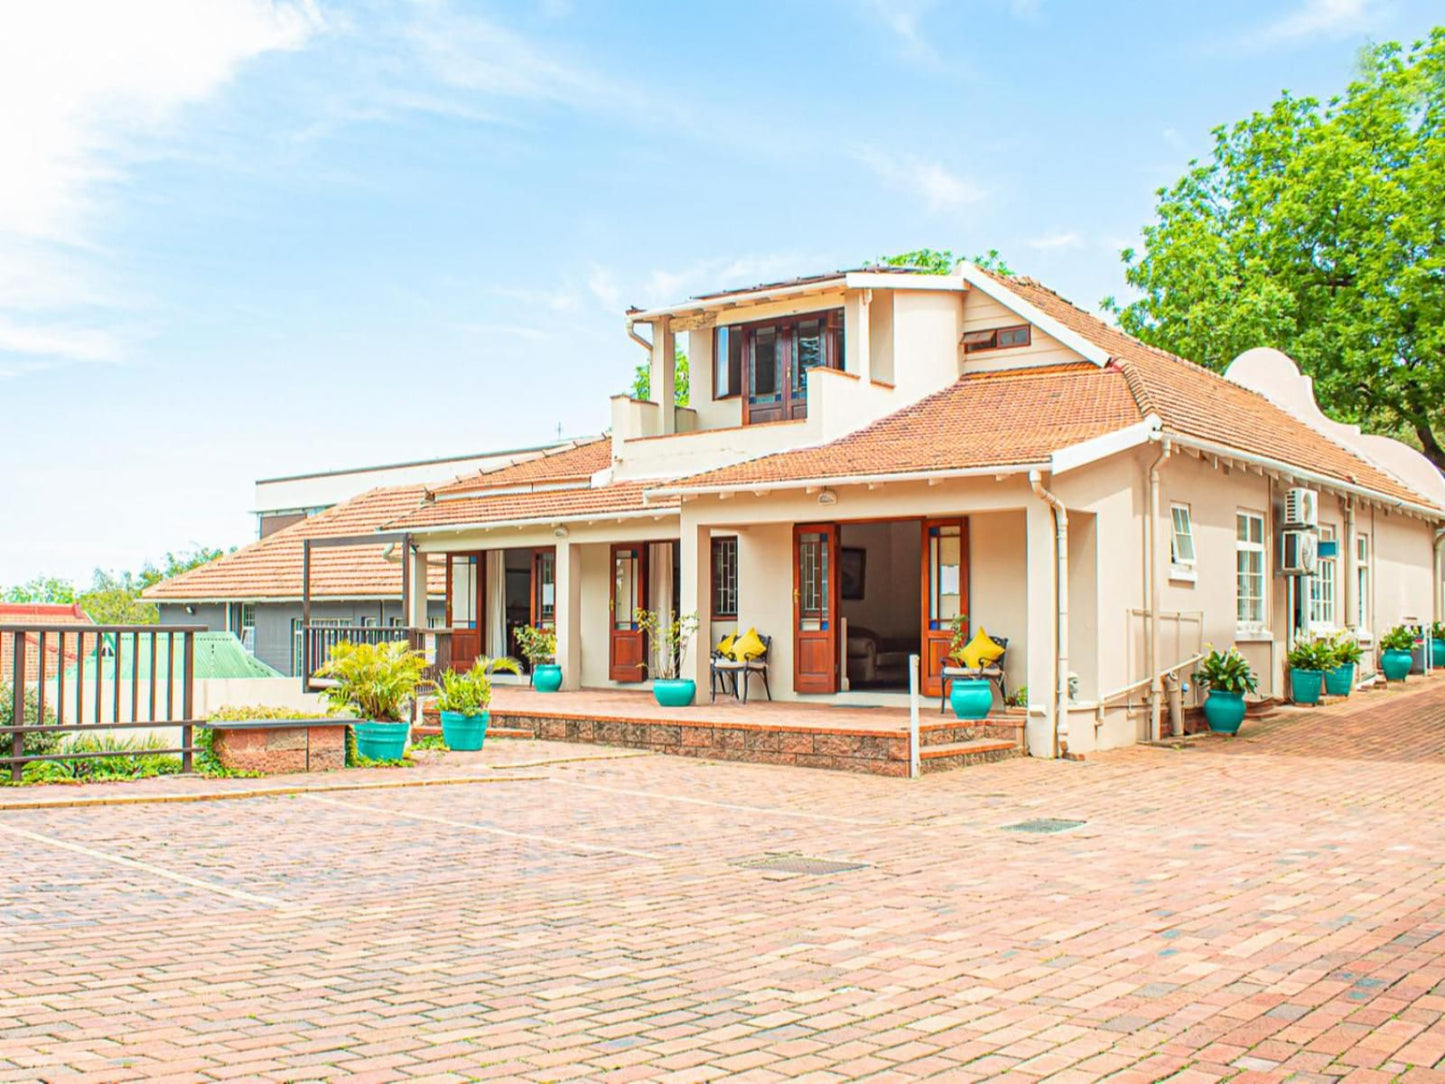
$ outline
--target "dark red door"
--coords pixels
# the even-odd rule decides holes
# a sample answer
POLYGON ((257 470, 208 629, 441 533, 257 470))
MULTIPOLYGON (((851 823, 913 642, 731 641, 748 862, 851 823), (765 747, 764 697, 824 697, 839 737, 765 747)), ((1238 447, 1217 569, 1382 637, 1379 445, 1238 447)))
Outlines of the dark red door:
POLYGON ((614 544, 611 549, 613 571, 611 593, 610 667, 609 674, 611 680, 619 682, 640 682, 646 679, 646 638, 637 621, 637 613, 647 606, 646 577, 647 567, 645 542, 628 544, 614 544))
POLYGON ((836 571, 838 555, 838 529, 836 524, 794 526, 794 689, 800 693, 835 693, 838 688, 838 649, 837 628, 838 588, 836 571))
POLYGON ((475 658, 483 652, 481 616, 483 612, 485 564, 480 553, 448 553, 446 593, 446 625, 451 631, 452 667, 459 672, 469 670, 475 658))
POLYGON ((962 622, 967 626, 969 599, 968 553, 968 532, 966 520, 956 518, 924 521, 921 552, 922 618, 921 638, 922 654, 920 679, 923 693, 930 696, 941 695, 941 673, 951 645, 955 617, 962 615, 962 622))

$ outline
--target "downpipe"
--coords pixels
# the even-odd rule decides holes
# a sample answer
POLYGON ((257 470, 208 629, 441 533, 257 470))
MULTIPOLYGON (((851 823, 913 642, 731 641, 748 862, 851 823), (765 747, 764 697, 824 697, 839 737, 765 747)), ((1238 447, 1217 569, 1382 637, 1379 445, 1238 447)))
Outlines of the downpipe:
POLYGON ((1066 506, 1057 496, 1043 486, 1040 472, 1032 469, 1029 473, 1029 481, 1033 493, 1052 507, 1056 531, 1055 545, 1057 566, 1056 579, 1056 677, 1054 729, 1052 753, 1054 757, 1068 758, 1068 686, 1069 666, 1068 643, 1068 520, 1066 506))
POLYGON ((1158 581, 1157 528, 1160 506, 1160 468, 1172 455, 1172 446, 1168 437, 1162 439, 1160 451, 1150 466, 1148 473, 1148 497, 1149 507, 1145 525, 1145 545, 1146 575, 1144 584, 1146 625, 1145 636, 1145 669, 1150 681, 1148 695, 1149 732, 1151 740, 1160 740, 1162 736, 1161 716, 1162 710, 1162 693, 1158 676, 1158 581))

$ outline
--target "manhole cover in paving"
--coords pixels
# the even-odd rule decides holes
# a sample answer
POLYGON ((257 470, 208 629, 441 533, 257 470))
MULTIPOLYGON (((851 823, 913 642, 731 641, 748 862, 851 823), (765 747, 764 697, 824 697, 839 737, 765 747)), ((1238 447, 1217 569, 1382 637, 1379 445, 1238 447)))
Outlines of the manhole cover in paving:
POLYGON ((1054 833, 1067 831, 1081 826, 1087 822, 1079 820, 1058 819, 1050 818, 1038 818, 1004 826, 1004 830, 1038 834, 1054 833))
POLYGON ((740 860, 731 864, 746 868, 759 869, 771 871, 819 875, 831 874, 865 868, 867 863, 852 862, 808 857, 798 855, 768 855, 760 858, 740 860))

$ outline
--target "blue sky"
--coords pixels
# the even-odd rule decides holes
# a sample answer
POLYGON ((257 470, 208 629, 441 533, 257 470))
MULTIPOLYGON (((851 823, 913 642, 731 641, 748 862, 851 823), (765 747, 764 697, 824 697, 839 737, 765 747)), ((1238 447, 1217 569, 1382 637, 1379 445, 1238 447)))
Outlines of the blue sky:
POLYGON ((305 470, 466 452, 603 429, 608 395, 624 388, 641 352, 623 333, 622 310, 927 246, 973 252, 997 247, 1012 264, 1089 307, 1123 287, 1118 252, 1149 218, 1155 191, 1208 149, 1210 128, 1269 105, 1281 89, 1324 96, 1344 87, 1361 43, 1422 37, 1440 10, 1424 0, 1295 0, 1182 4, 1017 0, 692 4, 550 0, 533 3, 134 0, 127 5, 55 1, 8 12, 0 39, 0 385, 9 469, 0 474, 0 585, 47 573, 85 580, 94 566, 134 567, 171 549, 249 541, 253 479, 305 470))

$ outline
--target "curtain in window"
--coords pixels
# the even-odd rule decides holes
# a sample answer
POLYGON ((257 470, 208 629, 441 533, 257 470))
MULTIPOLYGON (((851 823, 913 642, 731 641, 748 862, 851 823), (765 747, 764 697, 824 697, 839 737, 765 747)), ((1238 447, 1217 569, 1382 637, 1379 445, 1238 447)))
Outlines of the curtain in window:
POLYGON ((504 552, 498 549, 486 551, 484 615, 486 636, 484 650, 489 655, 495 657, 507 654, 507 644, 504 552))
MULTIPOLYGON (((673 590, 673 542, 662 542, 649 544, 648 563, 648 608, 659 614, 664 625, 670 624, 674 607, 673 590)), ((654 644, 648 648, 652 655, 653 676, 665 672, 657 649, 662 645, 654 644)))

